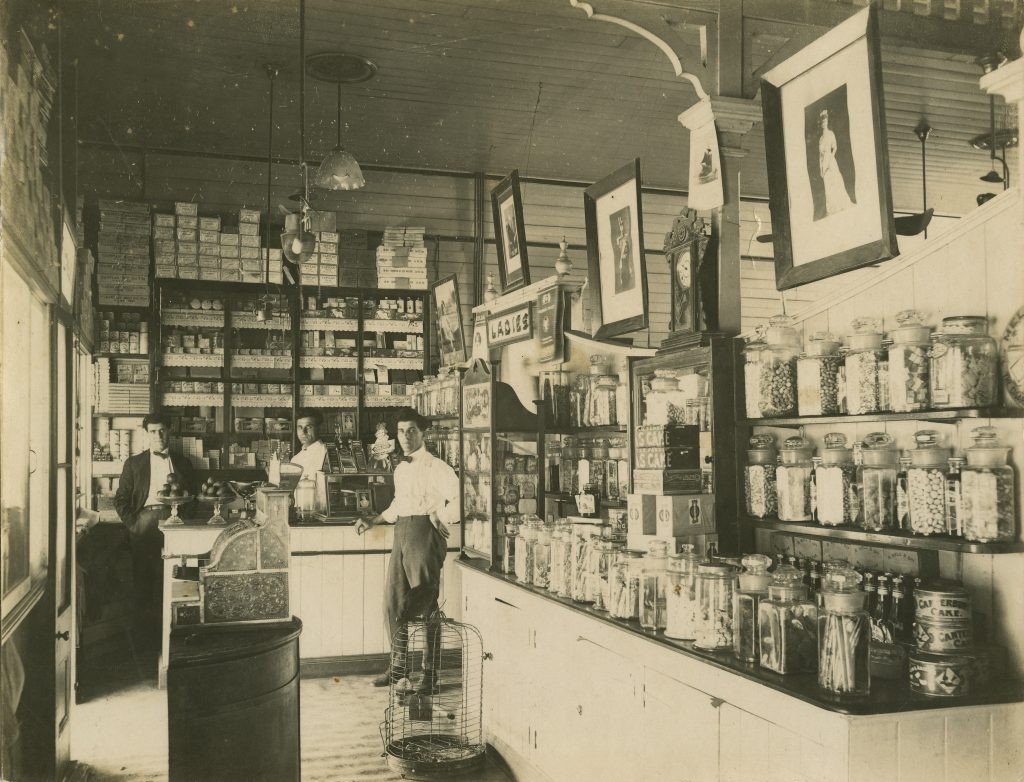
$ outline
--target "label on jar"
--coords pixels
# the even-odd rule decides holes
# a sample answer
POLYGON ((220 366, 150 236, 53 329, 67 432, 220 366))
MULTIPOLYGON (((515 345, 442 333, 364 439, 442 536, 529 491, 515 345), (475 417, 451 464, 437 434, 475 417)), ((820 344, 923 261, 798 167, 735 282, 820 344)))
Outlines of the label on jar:
POLYGON ((581 494, 576 496, 577 509, 581 515, 596 515, 596 504, 594 495, 588 494, 581 494))
POLYGON ((959 476, 947 478, 946 491, 946 503, 947 525, 949 534, 957 536, 962 536, 962 501, 961 482, 959 476))

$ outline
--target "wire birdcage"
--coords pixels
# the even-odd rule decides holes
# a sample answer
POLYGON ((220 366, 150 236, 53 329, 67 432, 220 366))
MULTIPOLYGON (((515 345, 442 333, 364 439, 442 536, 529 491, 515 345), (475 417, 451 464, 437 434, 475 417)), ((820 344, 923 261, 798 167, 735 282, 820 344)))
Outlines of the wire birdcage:
POLYGON ((436 775, 452 776, 475 770, 484 758, 485 748, 482 733, 482 699, 483 653, 480 633, 475 627, 457 622, 438 612, 428 619, 418 619, 400 627, 392 640, 390 697, 381 730, 388 767, 407 778, 428 779, 436 775))

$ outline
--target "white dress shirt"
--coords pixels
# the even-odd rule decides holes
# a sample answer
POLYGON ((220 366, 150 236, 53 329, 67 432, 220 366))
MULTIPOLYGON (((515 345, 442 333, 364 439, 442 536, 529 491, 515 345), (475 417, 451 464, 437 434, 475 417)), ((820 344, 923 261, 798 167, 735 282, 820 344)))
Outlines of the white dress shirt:
POLYGON ((304 447, 297 454, 292 457, 291 462, 303 468, 302 477, 306 477, 315 478, 318 471, 322 471, 324 466, 327 454, 326 446, 322 440, 319 440, 304 447))
POLYGON ((168 450, 163 452, 167 456, 163 459, 150 449, 150 472, 149 493, 145 505, 147 506, 160 504, 160 499, 158 493, 164 486, 173 469, 168 450))
POLYGON ((401 517, 423 515, 430 516, 435 525, 439 522, 450 524, 460 521, 459 502, 459 480, 453 469, 444 461, 435 457, 422 446, 411 455, 411 461, 400 463, 394 472, 395 498, 391 505, 381 514, 385 521, 394 523, 401 517))

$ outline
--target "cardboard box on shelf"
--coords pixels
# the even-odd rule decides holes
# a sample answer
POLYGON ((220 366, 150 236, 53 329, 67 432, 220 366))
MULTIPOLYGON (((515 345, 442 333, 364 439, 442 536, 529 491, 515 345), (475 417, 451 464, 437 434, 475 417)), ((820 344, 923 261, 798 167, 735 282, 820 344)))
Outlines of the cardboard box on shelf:
POLYGON ((193 202, 175 202, 174 206, 175 214, 179 216, 198 216, 198 204, 193 202))
POLYGON ((199 221, 199 226, 200 230, 218 232, 221 230, 221 218, 218 216, 200 216, 199 221))
POLYGON ((157 213, 152 214, 152 224, 156 227, 166 227, 175 228, 175 214, 157 213))
POLYGON ((177 227, 198 230, 198 218, 193 216, 177 216, 176 223, 177 227))
POLYGON ((209 256, 220 257, 220 245, 216 243, 199 243, 199 256, 209 256))
POLYGON ((174 240, 176 237, 176 229, 173 227, 168 227, 154 226, 152 232, 153 239, 165 239, 174 240))
POLYGON ((239 237, 239 244, 244 247, 254 247, 259 248, 261 245, 261 238, 258 231, 253 233, 242 233, 239 237))
POLYGON ((239 248, 240 259, 260 259, 261 255, 260 251, 258 247, 243 247, 245 246, 239 248))
POLYGON ((191 242, 198 242, 198 230, 196 229, 179 227, 175 231, 175 237, 178 241, 191 242))
POLYGON ((219 253, 222 258, 230 258, 237 259, 241 256, 239 253, 240 249, 237 245, 231 246, 231 245, 219 245, 219 253))
POLYGON ((259 210, 247 209, 242 208, 239 212, 239 223, 254 223, 258 225, 261 217, 261 213, 259 210))
POLYGON ((221 245, 238 247, 240 243, 240 238, 237 230, 225 229, 225 231, 219 234, 219 240, 221 245))
POLYGON ((239 223, 238 229, 240 236, 259 236, 259 222, 255 223, 239 223))

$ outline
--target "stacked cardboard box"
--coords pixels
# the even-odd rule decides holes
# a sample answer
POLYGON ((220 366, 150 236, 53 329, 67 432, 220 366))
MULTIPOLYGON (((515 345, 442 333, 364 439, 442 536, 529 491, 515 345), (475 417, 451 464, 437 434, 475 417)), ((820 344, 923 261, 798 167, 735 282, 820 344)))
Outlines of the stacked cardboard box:
POLYGON ((377 287, 377 276, 374 249, 367 246, 369 241, 366 230, 361 229, 339 230, 338 252, 339 256, 339 285, 351 287, 377 287))
POLYGON ((322 285, 337 286, 339 278, 339 235, 337 231, 320 231, 315 233, 315 242, 313 254, 300 265, 301 283, 305 285, 322 285))
POLYGON ((385 289, 427 289, 427 249, 423 241, 424 227, 387 227, 384 232, 382 244, 376 250, 377 287, 385 289))
POLYGON ((149 275, 149 234, 150 206, 144 203, 101 199, 99 203, 100 219, 97 251, 97 271, 98 305, 148 307, 150 298, 149 275))

